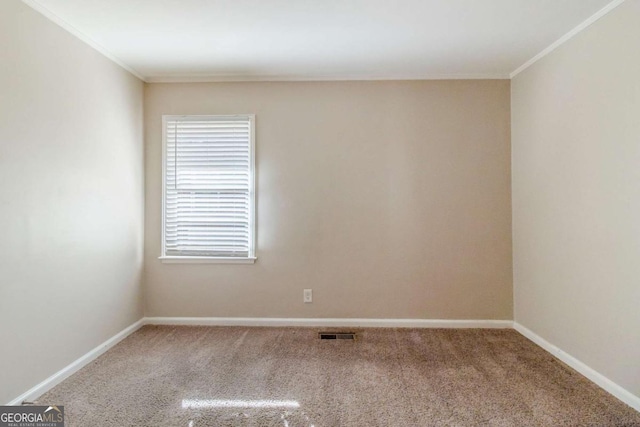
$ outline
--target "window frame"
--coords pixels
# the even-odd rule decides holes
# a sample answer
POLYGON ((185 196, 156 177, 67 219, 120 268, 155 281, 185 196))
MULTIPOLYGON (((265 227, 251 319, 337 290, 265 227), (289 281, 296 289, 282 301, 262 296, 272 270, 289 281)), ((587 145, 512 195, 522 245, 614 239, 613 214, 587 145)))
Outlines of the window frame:
POLYGON ((232 264, 252 264, 257 260, 256 251, 256 236, 257 232, 256 215, 256 178, 255 155, 255 114, 237 114, 233 115, 162 115, 162 182, 161 221, 162 225, 161 236, 161 254, 158 258, 164 263, 209 263, 232 264), (167 144, 167 121, 179 119, 196 120, 202 120, 213 119, 217 120, 240 119, 240 118, 248 120, 250 125, 249 158, 250 171, 249 188, 249 252, 247 257, 235 257, 174 255, 166 256, 166 237, 165 233, 166 219, 166 200, 167 144))

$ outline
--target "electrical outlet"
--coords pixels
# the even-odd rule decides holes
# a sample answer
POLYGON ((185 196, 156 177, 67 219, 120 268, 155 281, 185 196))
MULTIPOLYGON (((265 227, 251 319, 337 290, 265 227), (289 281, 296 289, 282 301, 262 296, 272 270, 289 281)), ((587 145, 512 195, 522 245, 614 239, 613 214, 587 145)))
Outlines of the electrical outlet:
POLYGON ((303 302, 306 303, 312 303, 312 289, 304 289, 303 292, 303 302))

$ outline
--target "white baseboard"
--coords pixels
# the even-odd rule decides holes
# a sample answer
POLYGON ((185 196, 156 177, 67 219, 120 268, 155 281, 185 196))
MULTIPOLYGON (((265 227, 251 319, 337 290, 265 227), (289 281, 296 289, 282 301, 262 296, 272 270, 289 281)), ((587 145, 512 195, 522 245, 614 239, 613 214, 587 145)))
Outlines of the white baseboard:
POLYGON ((125 329, 87 353, 72 363, 8 403, 8 405, 19 405, 26 400, 34 400, 91 362, 144 325, 236 326, 248 326, 333 327, 423 328, 497 328, 504 329, 513 328, 611 394, 640 412, 640 398, 572 356, 547 341, 519 323, 508 320, 458 320, 436 319, 387 319, 331 318, 245 318, 233 317, 229 318, 215 317, 145 317, 125 329))
POLYGON ((19 405, 24 401, 30 401, 34 400, 46 392, 51 389, 98 357, 144 325, 144 318, 136 322, 90 351, 64 368, 54 374, 24 393, 11 401, 7 404, 12 406, 19 405))
POLYGON ((514 321, 514 329, 536 344, 580 373, 609 393, 636 410, 640 412, 640 398, 616 383, 569 354, 559 348, 525 327, 514 321))
POLYGON ((383 328, 387 327, 394 328, 513 328, 513 322, 509 320, 466 320, 412 319, 373 319, 351 318, 271 318, 211 317, 148 317, 144 319, 146 324, 159 325, 221 326, 257 326, 280 327, 378 327, 383 328))
POLYGON ((125 329, 79 358, 67 366, 11 401, 7 405, 19 405, 24 401, 32 401, 39 397, 94 360, 144 325, 181 325, 204 326, 268 326, 273 327, 282 326, 315 327, 374 327, 421 328, 513 328, 513 322, 509 320, 446 320, 424 319, 357 319, 353 318, 337 319, 313 318, 247 318, 233 317, 229 318, 213 317, 145 317, 125 329))

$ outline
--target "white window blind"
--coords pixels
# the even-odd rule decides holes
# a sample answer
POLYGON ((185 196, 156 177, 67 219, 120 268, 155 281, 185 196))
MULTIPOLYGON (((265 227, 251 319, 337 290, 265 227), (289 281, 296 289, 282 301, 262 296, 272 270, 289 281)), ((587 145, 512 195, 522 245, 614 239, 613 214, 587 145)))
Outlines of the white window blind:
POLYGON ((163 257, 176 257, 253 258, 254 254, 254 135, 254 116, 164 116, 164 190, 163 257))

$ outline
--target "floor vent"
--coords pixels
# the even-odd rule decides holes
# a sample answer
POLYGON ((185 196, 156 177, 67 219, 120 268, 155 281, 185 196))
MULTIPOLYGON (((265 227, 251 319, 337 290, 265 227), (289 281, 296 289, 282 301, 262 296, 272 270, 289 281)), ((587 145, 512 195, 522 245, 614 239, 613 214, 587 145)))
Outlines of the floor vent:
POLYGON ((338 340, 342 339, 347 340, 356 340, 356 333, 352 332, 321 332, 318 334, 320 339, 325 340, 334 340, 338 339, 338 340))

